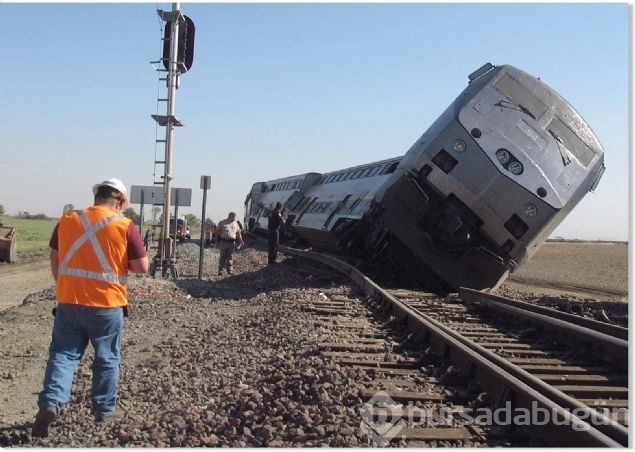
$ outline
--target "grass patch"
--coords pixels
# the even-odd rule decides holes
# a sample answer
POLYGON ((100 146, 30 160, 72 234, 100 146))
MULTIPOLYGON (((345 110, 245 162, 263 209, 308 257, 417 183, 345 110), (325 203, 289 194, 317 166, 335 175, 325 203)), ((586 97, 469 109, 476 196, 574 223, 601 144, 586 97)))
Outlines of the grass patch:
POLYGON ((16 229, 15 237, 16 243, 17 252, 48 251, 49 247, 49 241, 58 219, 24 219, 7 216, 1 216, 0 221, 4 227, 12 227, 16 229))

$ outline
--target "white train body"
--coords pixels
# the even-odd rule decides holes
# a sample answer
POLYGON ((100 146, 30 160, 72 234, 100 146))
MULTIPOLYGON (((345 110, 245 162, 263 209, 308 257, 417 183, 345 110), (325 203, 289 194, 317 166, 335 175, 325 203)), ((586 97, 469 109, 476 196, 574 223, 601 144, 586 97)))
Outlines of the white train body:
POLYGON ((324 174, 313 173, 256 184, 248 197, 246 220, 266 229, 262 216, 254 208, 257 202, 270 208, 278 201, 284 202, 288 231, 316 245, 337 248, 368 260, 379 259, 394 266, 431 289, 467 287, 478 289, 494 288, 532 255, 582 198, 597 185, 604 171, 603 149, 589 126, 563 98, 541 81, 511 66, 492 66, 487 64, 471 75, 469 85, 411 148, 404 156, 324 174), (301 180, 297 189, 276 191, 267 188, 291 180, 301 180), (369 168, 377 168, 371 176, 369 168))

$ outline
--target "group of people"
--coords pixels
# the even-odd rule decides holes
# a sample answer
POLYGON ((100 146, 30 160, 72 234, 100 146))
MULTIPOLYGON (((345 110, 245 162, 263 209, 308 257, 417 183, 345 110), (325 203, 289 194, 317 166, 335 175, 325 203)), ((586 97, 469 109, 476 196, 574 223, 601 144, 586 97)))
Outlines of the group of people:
MULTIPOLYGON (((90 341, 94 349, 92 368, 91 410, 96 422, 106 422, 121 417, 116 408, 122 332, 128 304, 126 281, 129 272, 143 274, 148 272, 147 236, 145 242, 132 221, 122 214, 129 204, 128 191, 120 179, 112 178, 92 186, 94 204, 86 209, 66 212, 55 227, 49 243, 51 272, 55 281, 56 306, 53 310, 54 320, 48 358, 44 375, 42 391, 38 395, 38 411, 31 431, 34 437, 48 437, 49 428, 70 398, 74 372, 90 341)), ((225 270, 231 275, 233 253, 237 243, 239 247, 244 245, 242 227, 234 212, 230 212, 227 219, 220 221, 216 229, 216 245, 219 250, 218 276, 225 270)), ((268 238, 268 264, 276 264, 280 230, 283 225, 282 204, 278 202, 269 217, 268 238)))

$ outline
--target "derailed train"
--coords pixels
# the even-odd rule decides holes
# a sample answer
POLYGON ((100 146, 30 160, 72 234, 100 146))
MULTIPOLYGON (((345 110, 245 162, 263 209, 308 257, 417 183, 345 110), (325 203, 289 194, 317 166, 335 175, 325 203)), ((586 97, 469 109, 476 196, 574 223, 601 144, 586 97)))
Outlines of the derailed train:
POLYGON ((603 148, 589 126, 567 101, 540 80, 510 65, 494 66, 488 63, 470 75, 468 86, 404 155, 327 173, 307 173, 254 184, 245 201, 245 221, 251 231, 267 230, 267 214, 278 201, 283 202, 286 232, 305 240, 317 248, 336 249, 370 262, 376 259, 394 266, 430 290, 445 291, 465 287, 481 290, 496 287, 531 257, 557 226, 588 192, 595 189, 604 171, 603 148))

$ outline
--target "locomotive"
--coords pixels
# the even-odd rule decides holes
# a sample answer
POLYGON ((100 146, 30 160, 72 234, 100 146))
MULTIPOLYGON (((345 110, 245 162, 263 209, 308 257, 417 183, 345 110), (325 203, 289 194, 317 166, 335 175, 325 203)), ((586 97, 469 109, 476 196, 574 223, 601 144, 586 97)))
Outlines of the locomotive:
POLYGON ((368 262, 379 261, 392 267, 432 291, 441 292, 465 287, 481 290, 496 288, 514 271, 526 262, 585 195, 596 188, 605 170, 603 148, 591 128, 568 102, 542 81, 510 65, 495 66, 488 63, 468 76, 468 85, 404 155, 327 173, 307 173, 253 184, 245 202, 245 221, 250 231, 258 232, 267 229, 267 216, 277 202, 283 202, 286 233, 304 240, 317 248, 337 250, 368 262))

